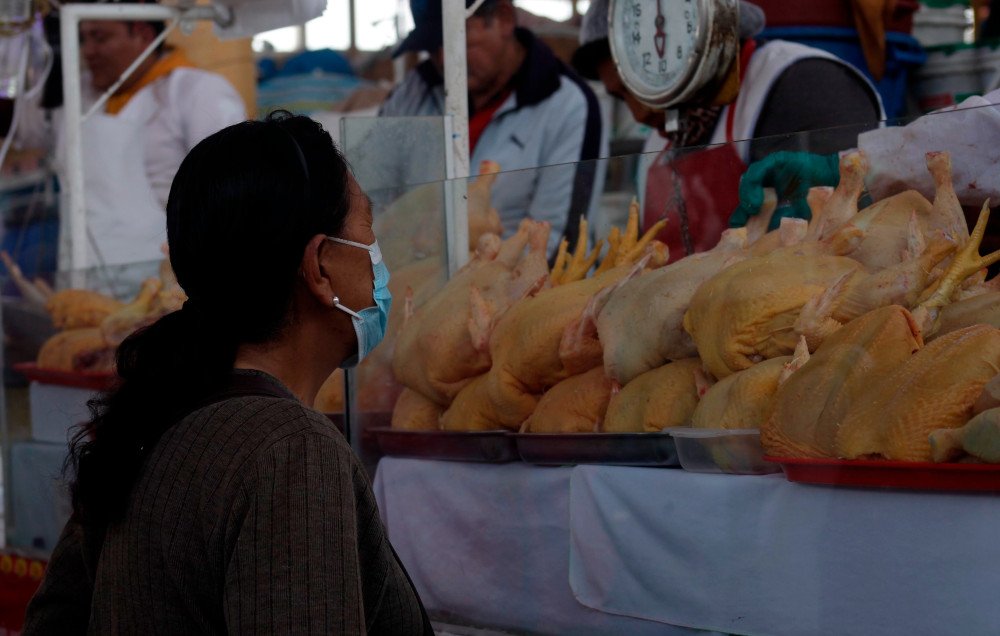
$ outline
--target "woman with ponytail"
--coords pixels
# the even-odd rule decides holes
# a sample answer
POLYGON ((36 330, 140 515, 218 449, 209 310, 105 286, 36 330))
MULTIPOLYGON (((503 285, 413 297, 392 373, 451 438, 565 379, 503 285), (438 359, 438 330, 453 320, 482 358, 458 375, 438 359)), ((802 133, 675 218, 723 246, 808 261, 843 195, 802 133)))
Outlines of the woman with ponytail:
POLYGON ((207 138, 188 153, 173 182, 166 211, 171 265, 189 299, 181 309, 124 340, 117 353, 118 386, 90 402, 92 417, 72 440, 68 465, 74 511, 53 554, 46 576, 28 611, 24 634, 119 633, 243 633, 432 634, 417 594, 388 541, 365 472, 341 434, 311 405, 321 384, 337 367, 354 365, 382 340, 389 304, 388 275, 372 230, 371 207, 327 133, 312 120, 283 113, 263 121, 238 123, 207 138))

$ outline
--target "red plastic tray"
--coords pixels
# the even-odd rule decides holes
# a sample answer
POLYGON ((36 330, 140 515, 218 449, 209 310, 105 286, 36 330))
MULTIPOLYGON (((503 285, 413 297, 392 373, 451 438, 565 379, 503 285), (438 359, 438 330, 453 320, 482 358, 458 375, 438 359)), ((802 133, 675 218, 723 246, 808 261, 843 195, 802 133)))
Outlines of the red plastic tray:
POLYGON ((766 460, 780 464, 788 480, 801 483, 858 487, 951 491, 1000 492, 1000 464, 902 462, 883 460, 839 460, 765 457, 766 460))
POLYGON ((12 368, 30 380, 43 383, 100 391, 108 389, 114 381, 115 374, 111 372, 75 372, 40 368, 35 362, 15 363, 12 368))

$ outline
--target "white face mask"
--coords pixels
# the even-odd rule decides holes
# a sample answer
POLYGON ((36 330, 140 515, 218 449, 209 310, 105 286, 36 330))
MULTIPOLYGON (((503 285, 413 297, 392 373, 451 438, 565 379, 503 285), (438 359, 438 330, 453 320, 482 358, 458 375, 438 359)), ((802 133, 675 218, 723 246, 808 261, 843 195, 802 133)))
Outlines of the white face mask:
POLYGON ((341 364, 342 369, 357 366, 382 340, 386 331, 388 314, 391 307, 392 297, 388 288, 389 272, 383 260, 377 240, 371 246, 335 237, 328 236, 328 240, 367 250, 370 255, 374 277, 373 300, 375 305, 356 312, 342 305, 338 297, 333 297, 333 306, 350 315, 357 336, 358 346, 358 354, 341 364))

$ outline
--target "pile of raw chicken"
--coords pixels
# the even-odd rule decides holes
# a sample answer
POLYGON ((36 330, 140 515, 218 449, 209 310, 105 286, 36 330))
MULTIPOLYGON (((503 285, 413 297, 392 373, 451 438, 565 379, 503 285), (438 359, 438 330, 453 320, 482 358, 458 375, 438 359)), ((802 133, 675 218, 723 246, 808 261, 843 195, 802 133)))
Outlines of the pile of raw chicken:
POLYGON ((37 366, 42 369, 76 372, 113 372, 117 346, 133 331, 154 322, 160 317, 180 308, 187 299, 166 260, 161 263, 159 277, 145 280, 135 298, 128 304, 94 291, 78 289, 53 290, 41 280, 27 281, 9 258, 4 258, 23 296, 42 305, 51 317, 53 325, 61 331, 47 340, 42 346, 37 357, 37 366))
POLYGON ((546 225, 525 220, 516 234, 501 243, 489 204, 489 175, 470 186, 470 199, 485 197, 485 204, 470 206, 473 259, 442 287, 412 284, 425 279, 418 261, 401 270, 395 291, 407 299, 390 319, 389 343, 371 367, 383 383, 368 408, 386 407, 394 399, 393 428, 433 430, 518 430, 528 432, 651 432, 678 425, 718 428, 759 428, 765 451, 772 456, 917 461, 1000 461, 1000 280, 985 281, 985 268, 1000 259, 1000 252, 981 258, 978 251, 989 212, 986 203, 971 237, 952 185, 950 157, 945 153, 928 153, 927 166, 937 185, 933 202, 911 189, 858 210, 868 161, 856 151, 841 158, 839 186, 810 190, 811 221, 784 218, 778 231, 765 232, 775 205, 773 195, 746 228, 726 230, 716 248, 669 263, 665 246, 649 239, 659 227, 639 239, 634 208, 627 229, 587 251, 585 227, 574 254, 562 247, 552 270, 545 264, 546 225))

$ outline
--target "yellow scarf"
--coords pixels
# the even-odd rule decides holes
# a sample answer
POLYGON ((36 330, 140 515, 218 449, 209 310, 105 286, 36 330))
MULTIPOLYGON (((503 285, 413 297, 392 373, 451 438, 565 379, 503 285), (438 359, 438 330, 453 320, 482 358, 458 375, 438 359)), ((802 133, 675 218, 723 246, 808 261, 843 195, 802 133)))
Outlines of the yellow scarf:
POLYGON ((168 75, 178 68, 194 66, 182 52, 174 50, 167 53, 158 59, 142 77, 128 88, 123 88, 110 97, 106 104, 105 112, 109 114, 118 114, 139 91, 157 80, 168 75))

